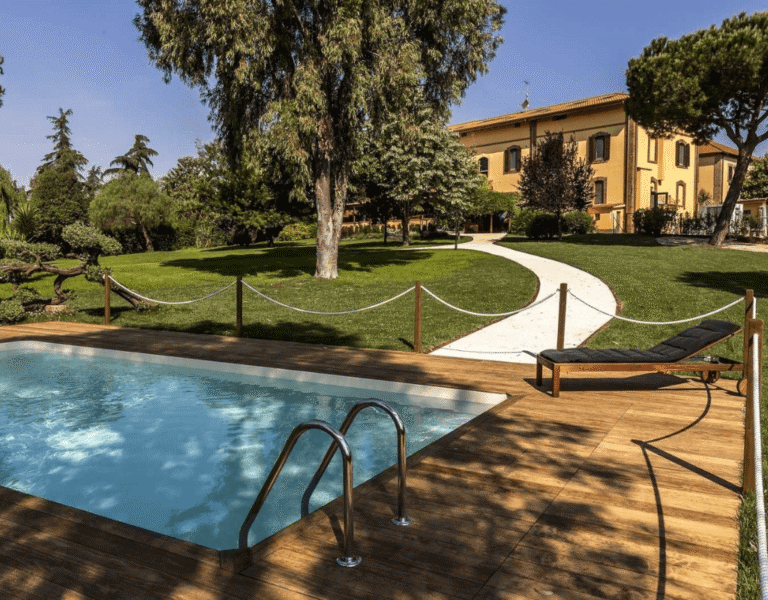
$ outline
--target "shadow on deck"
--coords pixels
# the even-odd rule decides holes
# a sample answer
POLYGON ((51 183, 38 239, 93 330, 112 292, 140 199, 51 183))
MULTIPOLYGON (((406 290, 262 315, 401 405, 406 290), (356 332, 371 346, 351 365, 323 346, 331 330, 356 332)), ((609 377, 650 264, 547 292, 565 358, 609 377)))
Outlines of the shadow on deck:
POLYGON ((735 393, 735 380, 706 385, 698 380, 664 375, 606 377, 568 376, 556 400, 534 386, 534 365, 515 365, 390 352, 54 323, 0 328, 0 340, 30 339, 456 387, 507 393, 508 399, 409 458, 408 511, 415 524, 400 528, 389 522, 396 510, 396 476, 392 468, 355 489, 355 542, 363 564, 350 570, 335 565, 341 553, 342 521, 339 499, 260 543, 251 552, 253 564, 237 573, 219 568, 220 553, 0 487, 0 595, 13 598, 57 600, 66 598, 321 599, 452 599, 735 598, 740 466, 743 450, 743 399, 735 393))

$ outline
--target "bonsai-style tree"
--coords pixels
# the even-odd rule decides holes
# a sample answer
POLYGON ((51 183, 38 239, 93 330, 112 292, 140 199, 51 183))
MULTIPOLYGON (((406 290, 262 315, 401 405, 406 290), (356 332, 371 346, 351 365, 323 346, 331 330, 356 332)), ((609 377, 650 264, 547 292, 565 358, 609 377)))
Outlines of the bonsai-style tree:
POLYGON ((557 216, 558 238, 562 240, 562 215, 573 210, 583 210, 590 204, 592 197, 591 181, 594 173, 587 161, 577 157, 577 145, 573 137, 565 143, 562 133, 554 133, 547 131, 543 140, 537 144, 535 152, 523 159, 521 176, 518 187, 526 206, 553 213, 557 216))
POLYGON ((719 28, 715 26, 686 35, 675 41, 660 36, 644 49, 640 57, 630 60, 626 74, 626 82, 630 97, 627 103, 627 113, 655 136, 666 137, 682 132, 694 137, 697 143, 704 143, 723 130, 738 150, 738 158, 731 183, 709 243, 716 246, 724 242, 735 205, 741 192, 751 157, 757 146, 768 138, 768 11, 748 16, 744 13, 725 20, 719 28))
MULTIPOLYGON (((24 295, 24 300, 18 302, 59 305, 70 297, 61 285, 69 278, 82 275, 88 280, 104 285, 104 275, 110 272, 99 265, 99 255, 120 253, 121 248, 117 241, 99 232, 95 228, 76 223, 65 227, 62 232, 66 253, 59 246, 43 243, 30 243, 7 239, 0 241, 4 257, 0 261, 0 283, 11 283, 15 292, 19 291, 19 286, 37 273, 48 273, 56 275, 53 284, 55 298, 48 300, 40 300, 30 297, 28 290, 24 295), (68 268, 57 267, 52 261, 58 258, 79 259, 81 264, 68 268)), ((147 304, 120 287, 112 291, 125 299, 135 308, 143 308, 147 304)))

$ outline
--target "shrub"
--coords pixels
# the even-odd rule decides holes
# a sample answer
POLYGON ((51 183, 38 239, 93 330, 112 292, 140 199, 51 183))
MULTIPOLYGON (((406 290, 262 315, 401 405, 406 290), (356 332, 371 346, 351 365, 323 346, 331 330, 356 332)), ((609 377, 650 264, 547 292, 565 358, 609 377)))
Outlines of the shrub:
POLYGON ((277 237, 278 240, 283 241, 293 241, 305 239, 312 239, 316 238, 317 232, 317 224, 315 223, 310 224, 304 223, 293 223, 285 226, 277 237))
POLYGON ((519 210, 516 210, 510 218, 510 224, 509 231, 514 233, 525 234, 531 222, 537 214, 545 214, 541 211, 530 208, 523 208, 519 210))
POLYGON ((543 238, 550 239, 558 235, 558 219, 556 215, 550 213, 542 212, 533 217, 525 231, 526 238, 538 239, 543 238))
POLYGON ((28 286, 21 286, 14 291, 12 299, 19 302, 23 307, 40 301, 40 295, 37 290, 28 286))
POLYGON ((25 316, 25 311, 21 302, 15 299, 10 299, 8 300, 4 300, 0 302, 0 322, 7 323, 14 323, 23 320, 25 316))
POLYGON ((563 216, 568 232, 572 234, 585 234, 593 232, 595 229, 595 225, 593 216, 582 211, 573 211, 563 215, 563 216))
POLYGON ((675 214, 673 211, 662 209, 657 207, 649 209, 639 209, 633 215, 633 221, 636 233, 643 234, 647 234, 656 237, 660 236, 665 227, 671 222, 675 214))

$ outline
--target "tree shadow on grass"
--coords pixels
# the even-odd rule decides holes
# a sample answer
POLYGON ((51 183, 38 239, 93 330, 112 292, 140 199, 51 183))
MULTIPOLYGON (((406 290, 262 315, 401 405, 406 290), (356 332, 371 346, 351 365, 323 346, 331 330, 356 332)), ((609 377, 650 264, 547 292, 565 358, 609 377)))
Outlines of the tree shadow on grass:
POLYGON ((550 243, 555 244, 559 243, 576 245, 593 246, 604 246, 611 247, 615 246, 632 247, 661 247, 654 237, 650 236, 634 234, 585 234, 583 235, 566 235, 561 242, 556 239, 550 240, 535 240, 520 236, 506 236, 501 242, 526 243, 550 243))
MULTIPOLYGON (((164 261, 161 266, 169 266, 233 277, 240 275, 244 277, 255 276, 260 274, 283 278, 289 278, 305 275, 314 275, 316 267, 316 259, 314 247, 279 247, 265 252, 255 254, 236 254, 196 259, 187 258, 164 261)), ((432 256, 431 252, 408 253, 386 250, 374 253, 347 248, 339 252, 338 267, 340 272, 371 272, 374 268, 384 266, 403 266, 421 260, 425 260, 432 256)))
POLYGON ((680 275, 676 280, 691 286, 719 290, 735 294, 740 296, 744 294, 746 289, 752 289, 758 297, 768 296, 768 272, 762 271, 687 271, 680 275))

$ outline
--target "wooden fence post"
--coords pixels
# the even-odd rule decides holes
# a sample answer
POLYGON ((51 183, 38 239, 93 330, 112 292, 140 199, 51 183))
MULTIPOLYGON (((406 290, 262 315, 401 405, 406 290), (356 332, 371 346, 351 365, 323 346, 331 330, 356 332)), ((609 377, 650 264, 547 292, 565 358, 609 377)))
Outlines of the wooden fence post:
POLYGON ((748 372, 746 401, 745 422, 744 457, 743 462, 743 480, 742 491, 755 491, 755 473, 754 416, 753 377, 757 380, 758 389, 761 390, 762 361, 762 349, 764 326, 763 320, 750 320, 745 335, 748 339, 749 346, 748 354, 745 358, 751 366, 752 358, 752 353, 757 352, 759 369, 755 374, 750 367, 748 372), (758 334, 758 343, 756 348, 752 339, 754 334, 758 334))
POLYGON ((565 320, 566 320, 567 292, 568 283, 560 283, 560 293, 559 312, 558 321, 557 344, 556 348, 560 350, 564 348, 565 320))
POLYGON ((111 315, 111 280, 109 274, 104 275, 105 280, 104 284, 105 290, 104 320, 104 325, 110 325, 111 315))
POLYGON ((415 307, 414 330, 414 351, 421 354, 422 320, 422 304, 421 285, 421 281, 417 281, 415 287, 415 307))
POLYGON ((243 298, 242 289, 242 276, 238 274, 236 284, 236 336, 241 338, 242 334, 242 302, 243 298))

